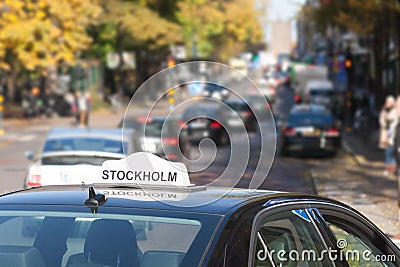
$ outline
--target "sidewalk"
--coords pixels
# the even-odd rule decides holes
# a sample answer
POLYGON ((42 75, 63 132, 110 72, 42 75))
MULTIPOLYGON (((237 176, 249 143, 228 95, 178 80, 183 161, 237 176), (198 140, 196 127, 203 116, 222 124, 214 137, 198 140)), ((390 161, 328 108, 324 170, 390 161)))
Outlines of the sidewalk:
MULTIPOLYGON (((75 116, 69 116, 67 117, 55 117, 49 118, 45 117, 25 118, 27 119, 15 118, 10 118, 4 119, 3 124, 4 124, 5 134, 10 130, 21 128, 28 126, 36 125, 39 127, 70 127, 74 126, 75 116)), ((114 112, 110 109, 103 109, 97 110, 91 113, 89 119, 89 127, 107 128, 112 127, 117 127, 119 122, 124 118, 125 112, 125 108, 121 108, 118 112, 114 112)))
MULTIPOLYGON (((374 142, 377 129, 370 129, 369 131, 356 133, 352 132, 343 134, 342 144, 344 152, 337 158, 331 160, 343 164, 340 169, 328 171, 325 168, 312 170, 312 175, 314 178, 318 194, 339 200, 351 206, 362 213, 372 221, 398 244, 400 244, 398 237, 400 232, 399 217, 399 209, 397 205, 397 196, 398 184, 397 179, 394 175, 386 176, 383 175, 384 166, 384 154, 383 150, 379 150, 374 142), (373 138, 364 138, 366 135, 373 138)), ((341 165, 330 164, 330 166, 339 166, 341 165)))

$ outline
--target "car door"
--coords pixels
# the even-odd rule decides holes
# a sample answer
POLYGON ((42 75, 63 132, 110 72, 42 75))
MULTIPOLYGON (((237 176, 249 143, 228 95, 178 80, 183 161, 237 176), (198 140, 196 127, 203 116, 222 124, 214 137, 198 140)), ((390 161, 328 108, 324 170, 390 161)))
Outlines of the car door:
POLYGON ((332 266, 388 266, 392 267, 400 265, 399 249, 375 226, 364 217, 356 212, 344 206, 328 203, 309 202, 303 205, 289 204, 281 205, 277 208, 268 208, 259 212, 253 224, 250 244, 249 259, 249 266, 269 266, 284 267, 307 266, 319 267, 332 266))
POLYGON ((325 231, 320 230, 324 228, 318 226, 309 210, 308 205, 287 205, 282 207, 264 210, 259 213, 253 224, 252 235, 250 245, 249 262, 249 266, 266 267, 295 267, 300 266, 319 267, 342 266, 324 255, 332 245, 331 241, 326 235, 325 231))

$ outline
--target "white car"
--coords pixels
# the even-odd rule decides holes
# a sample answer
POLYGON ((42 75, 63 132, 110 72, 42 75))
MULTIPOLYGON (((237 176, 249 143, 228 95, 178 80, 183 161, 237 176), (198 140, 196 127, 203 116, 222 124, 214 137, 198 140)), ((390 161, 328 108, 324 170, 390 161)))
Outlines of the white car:
POLYGON ((90 177, 99 172, 99 168, 105 160, 124 158, 124 154, 130 154, 136 151, 137 146, 133 142, 133 130, 119 129, 71 128, 53 128, 49 132, 41 151, 36 157, 33 152, 26 152, 26 158, 33 160, 28 168, 25 180, 24 187, 48 185, 79 184, 83 182, 90 183, 90 177))

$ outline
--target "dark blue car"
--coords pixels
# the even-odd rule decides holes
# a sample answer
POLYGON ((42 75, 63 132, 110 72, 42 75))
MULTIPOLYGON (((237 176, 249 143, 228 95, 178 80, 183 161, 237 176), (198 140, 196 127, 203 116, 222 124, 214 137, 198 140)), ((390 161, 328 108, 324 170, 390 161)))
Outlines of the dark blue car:
POLYGON ((0 199, 0 266, 105 266, 138 266, 142 267, 167 266, 318 266, 400 266, 400 253, 398 247, 364 216, 344 204, 317 196, 267 191, 240 189, 227 190, 223 188, 190 186, 177 188, 167 187, 163 188, 115 185, 73 186, 39 187, 2 195, 0 199))

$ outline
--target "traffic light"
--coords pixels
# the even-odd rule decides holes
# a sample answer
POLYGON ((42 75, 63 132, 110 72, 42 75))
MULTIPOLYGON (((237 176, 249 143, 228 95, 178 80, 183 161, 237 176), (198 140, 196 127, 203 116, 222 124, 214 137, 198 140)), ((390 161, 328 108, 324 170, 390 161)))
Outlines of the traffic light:
POLYGON ((352 60, 348 58, 346 58, 345 65, 346 69, 350 69, 352 66, 352 60))
POLYGON ((353 76, 354 63, 353 58, 350 52, 348 51, 345 56, 345 61, 344 63, 348 81, 348 86, 351 86, 352 82, 353 76))

